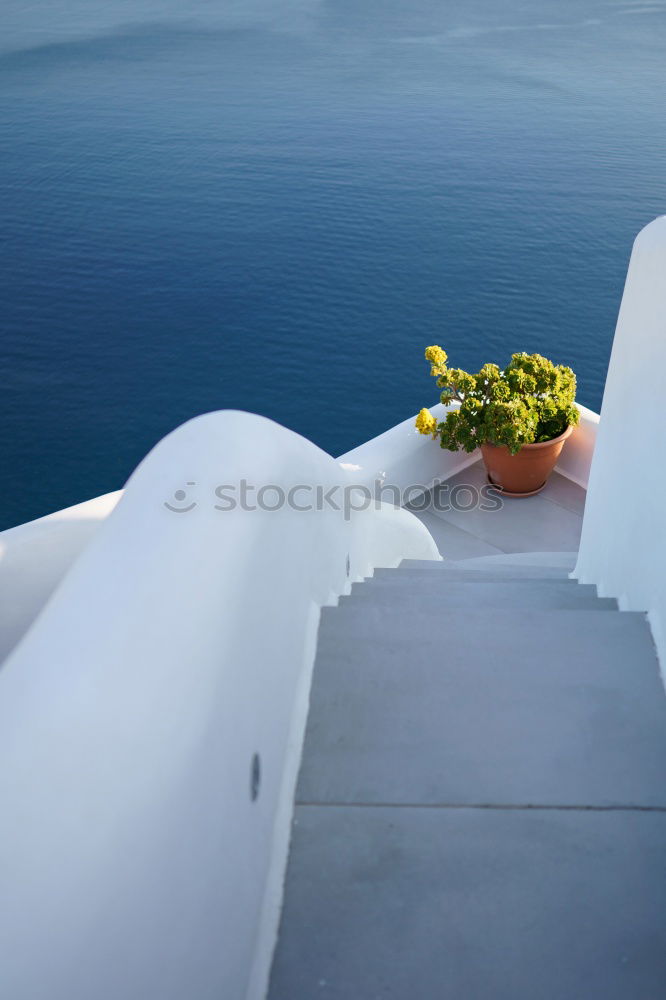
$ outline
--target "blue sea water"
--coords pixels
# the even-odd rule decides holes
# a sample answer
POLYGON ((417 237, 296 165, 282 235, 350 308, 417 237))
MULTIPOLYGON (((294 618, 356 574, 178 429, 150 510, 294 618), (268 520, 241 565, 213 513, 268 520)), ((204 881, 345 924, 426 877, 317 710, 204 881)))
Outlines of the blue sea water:
POLYGON ((651 218, 666 211, 665 4, 662 0, 470 0, 453 3, 440 0, 134 0, 4 0, 0 16, 0 200, 3 277, 0 308, 3 364, 1 528, 121 486, 140 458, 164 434, 196 413, 234 406, 266 414, 338 454, 436 401, 422 348, 439 342, 461 368, 507 359, 514 350, 538 351, 575 367, 581 402, 598 409, 632 237, 651 218))

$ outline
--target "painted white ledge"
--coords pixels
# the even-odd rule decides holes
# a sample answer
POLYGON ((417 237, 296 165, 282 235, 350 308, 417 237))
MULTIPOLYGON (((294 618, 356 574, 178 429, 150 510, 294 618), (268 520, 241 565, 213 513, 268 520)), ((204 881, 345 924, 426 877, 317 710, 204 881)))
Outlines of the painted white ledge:
POLYGON ((555 469, 578 485, 587 490, 600 419, 599 414, 577 403, 581 415, 579 424, 575 428, 565 444, 555 469))
POLYGON ((114 508, 123 492, 117 491, 51 514, 0 533, 0 663, 4 660, 27 630, 76 559, 92 539, 100 525, 114 508))
MULTIPOLYGON (((338 461, 353 474, 357 482, 373 491, 377 483, 386 483, 398 489, 403 494, 414 488, 414 496, 428 489, 435 483, 450 478, 477 460, 480 453, 451 452, 441 448, 430 437, 422 435, 415 428, 415 415, 339 457, 338 461)), ((438 403, 430 408, 430 412, 440 421, 450 409, 457 408, 457 403, 448 408, 438 403)))

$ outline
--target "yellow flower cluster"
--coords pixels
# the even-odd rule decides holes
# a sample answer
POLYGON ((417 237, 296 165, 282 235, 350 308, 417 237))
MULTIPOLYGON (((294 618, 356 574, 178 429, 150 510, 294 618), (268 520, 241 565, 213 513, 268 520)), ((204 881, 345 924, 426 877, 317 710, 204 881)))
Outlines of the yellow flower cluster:
POLYGON ((416 427, 421 434, 426 435, 430 435, 435 433, 437 428, 437 419, 432 415, 428 409, 424 408, 420 410, 420 411, 416 419, 416 427))
POLYGON ((435 377, 444 375, 446 370, 447 354, 441 347, 435 345, 427 348, 425 352, 425 359, 431 362, 431 376, 435 377))
POLYGON ((425 355, 425 359, 436 365, 445 365, 448 357, 445 351, 439 346, 435 345, 426 348, 425 355))

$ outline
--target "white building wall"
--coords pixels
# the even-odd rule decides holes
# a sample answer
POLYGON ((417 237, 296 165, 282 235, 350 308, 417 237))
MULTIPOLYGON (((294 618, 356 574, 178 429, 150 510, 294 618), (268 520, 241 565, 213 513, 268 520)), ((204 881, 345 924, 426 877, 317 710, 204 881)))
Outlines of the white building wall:
POLYGON ((666 427, 666 215, 645 226, 634 243, 616 329, 590 477, 576 576, 583 582, 597 583, 601 595, 617 596, 623 609, 648 611, 662 664, 666 663, 666 467, 663 454, 663 437, 666 427))

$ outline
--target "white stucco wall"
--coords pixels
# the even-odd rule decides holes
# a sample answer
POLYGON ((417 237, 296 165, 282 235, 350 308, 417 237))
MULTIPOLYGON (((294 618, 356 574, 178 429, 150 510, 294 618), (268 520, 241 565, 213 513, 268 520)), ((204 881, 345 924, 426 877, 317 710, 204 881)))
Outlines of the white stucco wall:
POLYGON ((378 565, 395 565, 402 557, 439 558, 424 526, 406 511, 368 509, 345 519, 344 510, 216 510, 215 487, 246 482, 288 489, 298 483, 343 488, 350 482, 338 463, 307 441, 261 417, 228 411, 196 418, 161 441, 134 472, 119 503, 94 534, 0 671, 0 800, 4 805, 1 843, 0 995, 15 1000, 184 1000, 253 1000, 263 995, 277 922, 293 790, 300 751, 320 607, 378 565), (253 755, 262 761, 259 796, 250 798, 253 755))
POLYGON ((54 513, 0 533, 0 664, 4 660, 33 622, 67 571, 92 538, 99 526, 114 508, 122 494, 117 491, 54 513))
MULTIPOLYGON (((414 415, 339 457, 338 461, 351 471, 358 482, 373 490, 377 481, 383 481, 403 491, 421 485, 425 490, 436 482, 448 479, 477 460, 480 453, 451 452, 441 448, 430 437, 422 435, 415 429, 415 416, 414 415)), ((457 402, 448 408, 439 403, 430 407, 430 412, 441 421, 448 409, 457 407, 457 402)))
POLYGON ((666 390, 666 216, 659 217, 642 230, 634 243, 614 339, 590 479, 576 576, 583 582, 597 583, 601 594, 618 597, 624 609, 648 610, 662 665, 666 662, 666 543, 664 503, 666 476, 662 453, 662 434, 665 428, 664 401, 666 390))

